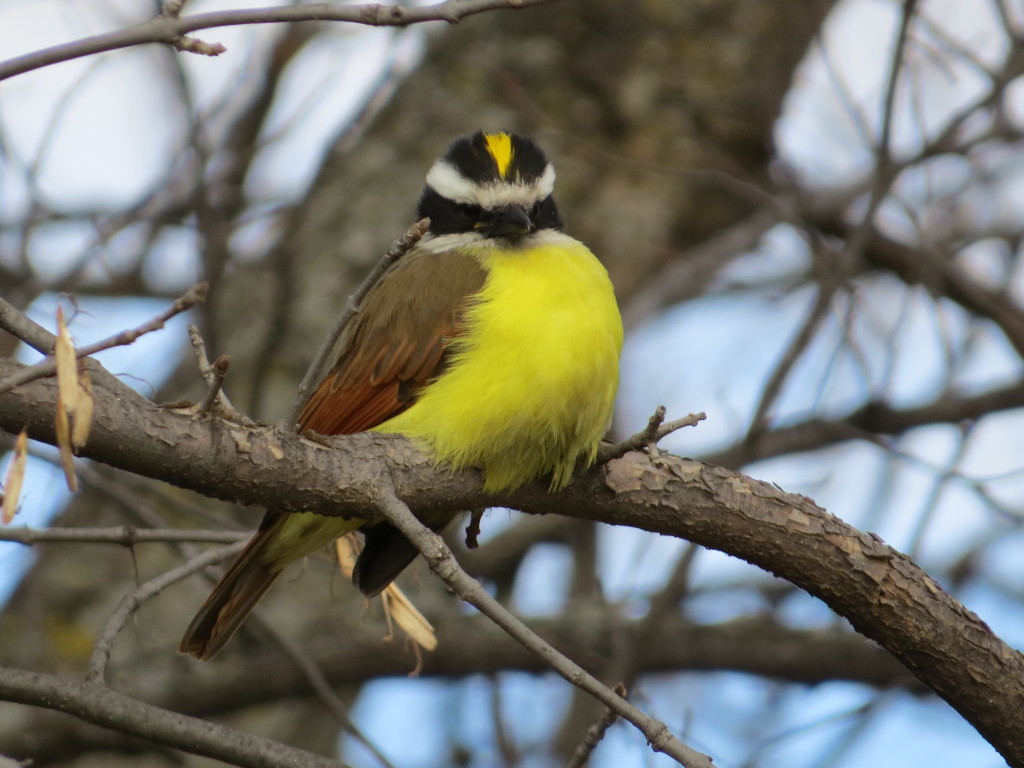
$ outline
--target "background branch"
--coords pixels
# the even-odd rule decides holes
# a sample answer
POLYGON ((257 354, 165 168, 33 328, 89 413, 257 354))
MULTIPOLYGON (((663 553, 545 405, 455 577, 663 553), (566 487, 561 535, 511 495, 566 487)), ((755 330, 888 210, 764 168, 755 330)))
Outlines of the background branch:
POLYGON ((503 8, 521 8, 553 0, 448 0, 431 6, 411 7, 374 4, 347 6, 325 3, 221 11, 185 16, 159 15, 148 21, 130 28, 101 34, 16 57, 0 63, 0 80, 54 64, 104 52, 149 43, 167 43, 185 51, 213 55, 224 51, 194 40, 191 45, 182 45, 182 36, 199 30, 229 26, 306 21, 333 21, 375 26, 399 27, 431 21, 458 22, 470 15, 503 8))
POLYGON ((279 768, 283 765, 300 765, 312 768, 344 768, 338 762, 224 726, 161 709, 118 693, 96 683, 74 681, 53 675, 4 668, 0 668, 0 698, 7 701, 51 709, 72 715, 82 720, 147 739, 191 753, 221 760, 247 768, 279 768))

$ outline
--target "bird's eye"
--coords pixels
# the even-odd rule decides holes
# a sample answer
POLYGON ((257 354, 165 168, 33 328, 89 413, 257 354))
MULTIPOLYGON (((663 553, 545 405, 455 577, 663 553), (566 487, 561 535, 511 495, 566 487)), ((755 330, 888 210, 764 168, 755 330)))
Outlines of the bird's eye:
POLYGON ((471 219, 477 219, 482 213, 482 208, 480 205, 467 203, 460 203, 456 206, 464 216, 471 219))

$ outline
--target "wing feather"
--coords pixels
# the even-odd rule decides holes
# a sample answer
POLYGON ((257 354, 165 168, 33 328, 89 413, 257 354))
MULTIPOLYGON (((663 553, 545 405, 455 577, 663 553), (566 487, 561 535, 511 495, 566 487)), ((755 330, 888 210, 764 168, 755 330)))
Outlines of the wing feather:
POLYGON ((486 271, 474 256, 457 251, 434 253, 416 248, 403 258, 372 288, 344 334, 337 360, 305 405, 299 420, 301 429, 325 435, 344 434, 365 431, 402 412, 415 401, 417 393, 442 371, 450 342, 464 331, 462 320, 465 310, 484 285, 486 271))

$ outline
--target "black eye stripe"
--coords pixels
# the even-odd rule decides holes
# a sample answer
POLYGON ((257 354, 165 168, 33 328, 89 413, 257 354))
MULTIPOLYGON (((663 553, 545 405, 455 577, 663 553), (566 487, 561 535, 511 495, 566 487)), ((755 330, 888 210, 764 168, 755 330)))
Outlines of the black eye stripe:
MULTIPOLYGON (((487 218, 488 212, 477 205, 456 202, 444 197, 430 187, 426 187, 419 202, 418 211, 419 218, 428 217, 432 220, 430 230, 434 235, 472 232, 476 230, 475 224, 487 218)), ((553 197, 549 196, 537 202, 528 210, 533 230, 561 230, 562 221, 553 197)))

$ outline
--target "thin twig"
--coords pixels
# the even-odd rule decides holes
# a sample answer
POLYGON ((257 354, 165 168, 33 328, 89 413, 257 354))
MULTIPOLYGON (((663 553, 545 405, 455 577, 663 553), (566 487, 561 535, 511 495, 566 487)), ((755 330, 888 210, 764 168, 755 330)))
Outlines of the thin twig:
MULTIPOLYGON (((204 341, 196 325, 188 325, 188 333, 191 347, 201 375, 209 388, 209 393, 216 392, 216 399, 218 403, 219 414, 224 418, 234 422, 252 424, 252 422, 245 417, 234 408, 228 397, 222 388, 223 375, 219 376, 213 365, 209 362, 204 341)), ((212 404, 208 407, 204 404, 205 412, 212 412, 212 404)), ((208 393, 207 401, 212 396, 208 393)), ((225 357, 221 356, 218 361, 225 357)))
POLYGON ((53 351, 56 336, 33 321, 16 307, 0 296, 0 328, 6 331, 29 346, 42 354, 46 355, 53 351))
POLYGON ((131 615, 147 600, 162 592, 165 588, 212 564, 222 561, 236 554, 244 548, 246 541, 238 541, 225 547, 209 550, 173 569, 143 584, 128 595, 124 596, 109 618, 103 631, 94 644, 85 681, 92 683, 102 683, 115 638, 131 615))
MULTIPOLYGON (((199 283, 191 287, 187 292, 177 299, 169 309, 147 322, 135 328, 122 331, 114 335, 75 350, 75 356, 79 359, 113 347, 129 345, 143 335, 162 329, 168 320, 206 299, 207 283, 199 283)), ((16 387, 34 380, 54 375, 56 371, 56 363, 52 356, 34 365, 29 366, 8 377, 0 382, 0 395, 5 393, 16 387)))
POLYGON ((363 733, 352 719, 348 708, 331 687, 322 671, 310 657, 292 641, 277 630, 275 626, 258 615, 254 617, 260 625, 262 630, 267 633, 306 678, 323 703, 343 727, 372 754, 384 768, 396 768, 372 741, 363 733))
POLYGON ((129 547, 141 543, 178 543, 183 542, 228 544, 245 539, 251 538, 251 532, 243 532, 204 530, 158 529, 138 528, 128 525, 99 528, 53 528, 41 529, 24 526, 12 527, 0 527, 0 541, 22 544, 28 546, 50 543, 94 543, 115 544, 129 547))
POLYGON ((650 418, 646 428, 618 443, 601 445, 596 460, 597 465, 604 464, 630 452, 650 447, 668 435, 685 427, 695 426, 706 418, 706 412, 692 413, 685 417, 674 421, 663 423, 665 408, 659 405, 655 412, 650 418))
POLYGON ((821 325, 827 317, 840 284, 835 279, 823 272, 823 277, 819 285, 814 305, 809 311, 796 335, 775 367, 768 381, 764 386, 744 440, 749 449, 753 450, 759 437, 766 430, 768 413, 777 400, 793 369, 813 342, 821 325))
POLYGON ((173 18, 178 18, 188 0, 166 0, 161 11, 161 15, 173 18))
POLYGON ((918 0, 903 0, 903 10, 892 57, 883 105, 881 130, 875 150, 876 159, 872 185, 863 216, 859 224, 843 247, 844 253, 860 254, 874 229, 873 224, 875 216, 895 178, 898 169, 894 163, 891 147, 891 136, 894 114, 896 94, 903 65, 903 59, 909 37, 910 26, 916 11, 918 0))
POLYGON ((230 355, 221 355, 211 364, 212 380, 209 384, 207 394, 202 405, 199 410, 200 415, 208 415, 213 413, 214 406, 218 403, 220 397, 223 393, 222 388, 230 362, 230 355))
POLYGON ((360 304, 370 290, 390 267, 410 250, 426 233, 431 222, 427 217, 417 222, 391 244, 375 267, 363 282, 348 299, 344 308, 331 331, 320 347, 297 390, 296 397, 284 420, 278 427, 284 431, 293 433, 296 429, 298 417, 315 384, 322 378, 328 360, 345 328, 359 309, 360 304))
POLYGON ((462 600, 472 605, 571 683, 608 706, 639 729, 655 751, 665 753, 687 768, 712 768, 711 759, 680 742, 663 722, 649 716, 624 699, 543 640, 487 593, 479 583, 463 571, 442 539, 420 523, 405 504, 395 493, 389 478, 384 478, 377 502, 378 508, 391 524, 396 526, 423 555, 432 571, 462 600))
POLYGON ((212 398, 216 398, 218 415, 226 420, 247 426, 255 426, 255 422, 234 407, 227 395, 222 388, 228 362, 231 358, 222 354, 213 365, 209 362, 206 351, 205 343, 196 325, 188 325, 188 331, 190 342, 200 373, 208 387, 208 394, 202 409, 202 413, 213 413, 213 402, 212 398), (220 373, 215 366, 223 360, 224 371, 220 373))
POLYGON ((85 38, 22 55, 0 63, 0 80, 8 78, 50 65, 94 54, 150 43, 179 44, 182 37, 197 30, 230 26, 308 21, 334 21, 376 26, 402 27, 429 21, 442 21, 454 24, 473 14, 504 8, 516 9, 552 1, 548 0, 448 0, 430 6, 416 7, 377 4, 357 5, 341 5, 333 3, 299 4, 285 6, 229 10, 183 16, 161 14, 141 24, 128 28, 85 38))
MULTIPOLYGON (((591 726, 567 763, 567 768, 583 768, 588 762, 593 751, 603 738, 608 729, 618 720, 618 714, 610 708, 606 708, 598 722, 591 726)), ((620 682, 615 685, 613 689, 616 694, 623 698, 627 696, 626 686, 620 682)))

